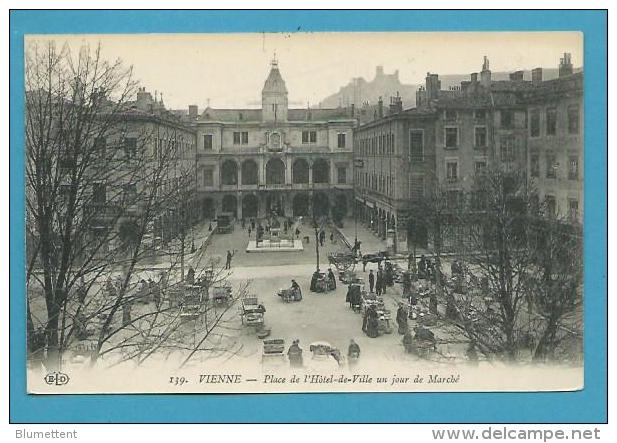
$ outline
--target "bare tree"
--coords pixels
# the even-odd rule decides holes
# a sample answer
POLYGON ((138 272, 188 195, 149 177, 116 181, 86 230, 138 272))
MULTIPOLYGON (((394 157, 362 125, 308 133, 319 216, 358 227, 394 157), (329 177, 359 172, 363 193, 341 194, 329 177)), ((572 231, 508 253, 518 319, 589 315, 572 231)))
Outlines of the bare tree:
POLYGON ((25 81, 26 85, 26 193, 28 229, 29 277, 35 275, 43 291, 47 317, 44 327, 49 354, 56 355, 60 342, 59 333, 63 310, 75 281, 88 271, 97 272, 92 260, 108 241, 108 233, 92 237, 90 227, 94 221, 94 212, 90 210, 96 202, 96 196, 90 192, 95 184, 105 182, 114 171, 115 165, 100 169, 100 153, 95 141, 114 129, 115 123, 113 117, 132 94, 135 87, 131 69, 125 69, 119 61, 110 64, 102 59, 100 47, 93 50, 83 47, 75 56, 66 45, 61 49, 50 43, 43 46, 33 45, 27 48, 25 81))
POLYGON ((43 293, 46 316, 38 320, 45 330, 48 365, 57 365, 76 334, 84 329, 83 323, 95 317, 104 319, 97 335, 95 356, 99 354, 112 331, 116 314, 126 305, 132 278, 147 260, 157 260, 157 231, 163 225, 174 226, 174 210, 178 189, 191 189, 194 184, 194 160, 182 138, 183 128, 177 123, 134 108, 129 101, 138 90, 130 68, 124 68, 119 61, 111 64, 101 58, 101 48, 81 48, 75 56, 67 46, 59 50, 51 42, 43 47, 34 45, 28 48, 26 64, 26 107, 28 244, 29 264, 28 297, 30 334, 35 329, 32 308, 39 290, 43 293), (111 294, 104 279, 114 280, 114 290, 111 294))
POLYGON ((454 280, 445 288, 446 297, 456 312, 451 317, 454 323, 473 344, 487 356, 504 358, 508 360, 516 360, 521 338, 522 309, 530 293, 529 276, 533 267, 533 258, 527 246, 528 218, 533 200, 524 173, 510 172, 499 169, 491 169, 478 176, 471 192, 460 207, 458 221, 464 228, 466 235, 459 238, 458 248, 463 267, 470 271, 466 276, 470 279, 464 283, 454 280))
POLYGON ((546 216, 535 220, 530 242, 536 270, 529 275, 531 293, 530 302, 536 320, 534 330, 535 334, 533 358, 538 362, 556 358, 555 354, 562 340, 566 338, 573 338, 578 342, 582 341, 582 283, 583 279, 582 236, 580 226, 568 220, 560 220, 554 217, 546 216))

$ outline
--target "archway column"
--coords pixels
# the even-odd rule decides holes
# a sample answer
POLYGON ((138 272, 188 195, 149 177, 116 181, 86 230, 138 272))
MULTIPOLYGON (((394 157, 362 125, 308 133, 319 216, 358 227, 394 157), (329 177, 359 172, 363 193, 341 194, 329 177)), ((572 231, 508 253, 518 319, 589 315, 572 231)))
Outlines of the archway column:
MULTIPOLYGON (((263 156, 260 156, 258 160, 258 184, 261 185, 265 185, 266 181, 265 160, 263 156)), ((265 198, 264 201, 265 203, 265 198)))
POLYGON ((236 198, 237 202, 237 219, 242 219, 243 215, 242 214, 242 206, 243 196, 240 194, 242 193, 238 193, 236 198))
POLYGON ((293 195, 290 193, 285 193, 284 196, 283 212, 285 217, 291 217, 293 214, 293 195))
POLYGON ((286 156, 285 161, 285 167, 286 165, 285 172, 285 184, 287 185, 292 184, 292 166, 293 160, 291 156, 286 156))

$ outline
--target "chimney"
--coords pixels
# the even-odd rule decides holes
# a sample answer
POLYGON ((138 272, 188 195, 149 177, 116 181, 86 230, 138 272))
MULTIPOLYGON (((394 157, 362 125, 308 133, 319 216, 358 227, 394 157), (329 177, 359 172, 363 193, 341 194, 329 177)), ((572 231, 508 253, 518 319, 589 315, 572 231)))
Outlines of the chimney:
POLYGON ((196 119, 198 115, 198 106, 196 105, 189 105, 188 109, 189 117, 192 119, 196 119))
POLYGON ((573 73, 573 67, 571 61, 571 54, 569 53, 564 53, 564 56, 560 59, 559 72, 559 77, 570 75, 573 73))
POLYGON ((509 77, 510 81, 523 81, 524 71, 520 70, 512 73, 510 73, 509 77))
POLYGON ((419 86, 416 92, 416 107, 418 107, 426 105, 426 92, 424 86, 419 86))
POLYGON ((397 90, 397 95, 394 97, 390 97, 389 115, 390 114, 395 114, 403 111, 402 99, 397 90))
POLYGON ((136 102, 137 108, 146 111, 150 110, 153 103, 152 97, 150 93, 146 91, 145 87, 140 87, 137 93, 136 102))
POLYGON ((381 118, 383 117, 383 100, 381 96, 380 95, 378 102, 378 117, 381 118))
POLYGON ((470 78, 471 82, 473 83, 477 83, 478 79, 478 73, 471 73, 470 78))
POLYGON ((480 74, 481 81, 481 85, 486 88, 490 88, 491 82, 491 72, 489 68, 489 61, 487 56, 484 56, 482 70, 480 74))
POLYGON ((379 65, 377 66, 376 67, 376 78, 379 78, 383 76, 384 74, 383 66, 379 65))
POLYGON ((427 73, 426 82, 426 99, 429 100, 437 99, 439 94, 439 90, 441 89, 441 83, 438 77, 438 74, 427 73))
POLYGON ((538 68, 533 69, 531 73, 532 79, 532 83, 534 84, 538 84, 542 82, 543 72, 542 68, 538 66, 538 68))

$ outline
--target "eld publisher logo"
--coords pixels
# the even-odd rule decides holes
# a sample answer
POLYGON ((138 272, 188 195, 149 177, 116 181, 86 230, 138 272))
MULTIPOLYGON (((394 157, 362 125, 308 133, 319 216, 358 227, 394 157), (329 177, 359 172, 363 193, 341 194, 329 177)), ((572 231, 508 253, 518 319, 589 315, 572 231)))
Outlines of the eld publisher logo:
POLYGON ((47 374, 44 379, 47 384, 50 385, 54 385, 58 386, 65 385, 70 381, 69 376, 63 373, 59 372, 56 372, 58 371, 47 374))

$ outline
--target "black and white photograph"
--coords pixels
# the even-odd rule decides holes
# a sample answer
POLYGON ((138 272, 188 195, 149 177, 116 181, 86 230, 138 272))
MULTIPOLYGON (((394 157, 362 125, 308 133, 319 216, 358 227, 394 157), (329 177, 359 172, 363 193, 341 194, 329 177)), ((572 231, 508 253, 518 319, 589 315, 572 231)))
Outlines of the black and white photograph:
POLYGON ((583 211, 584 205, 583 34, 572 32, 298 32, 292 33, 27 35, 24 43, 27 365, 29 394, 518 391, 570 391, 583 389, 583 211))

